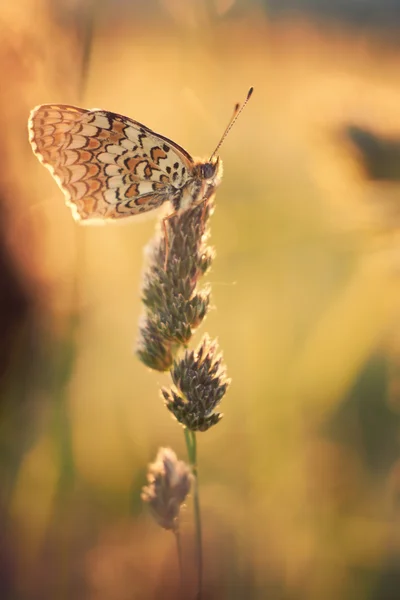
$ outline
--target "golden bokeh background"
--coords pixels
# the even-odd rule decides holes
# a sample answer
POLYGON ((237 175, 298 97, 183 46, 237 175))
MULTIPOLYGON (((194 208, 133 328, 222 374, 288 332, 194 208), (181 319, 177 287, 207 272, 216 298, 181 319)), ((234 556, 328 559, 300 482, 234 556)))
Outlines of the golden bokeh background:
MULTIPOLYGON (((218 339, 233 384, 220 406, 225 418, 216 427, 198 437, 200 488, 204 533, 205 599, 395 599, 400 580, 400 539, 398 503, 400 486, 399 393, 399 296, 397 250, 400 113, 399 57, 395 24, 362 25, 300 11, 275 13, 262 0, 19 0, 0 7, 0 207, 1 443, 0 548, 0 597, 12 600, 122 600, 177 597, 178 576, 173 536, 155 525, 139 499, 148 466, 160 446, 169 446, 185 459, 183 431, 164 408, 159 389, 169 378, 144 367, 134 354, 141 308, 140 287, 146 246, 154 233, 156 218, 100 227, 79 227, 72 219, 59 188, 31 153, 27 131, 28 112, 39 103, 53 102, 103 108, 125 114, 176 141, 195 156, 210 156, 238 100, 243 100, 251 84, 256 91, 222 148, 224 175, 211 225, 216 257, 207 281, 212 287, 212 309, 193 341, 193 348, 205 332, 218 339), (371 164, 385 164, 384 175, 371 175, 371 164), (365 133, 355 139, 352 127, 365 133)), ((190 500, 182 516, 187 578, 193 568, 192 509, 190 500)))

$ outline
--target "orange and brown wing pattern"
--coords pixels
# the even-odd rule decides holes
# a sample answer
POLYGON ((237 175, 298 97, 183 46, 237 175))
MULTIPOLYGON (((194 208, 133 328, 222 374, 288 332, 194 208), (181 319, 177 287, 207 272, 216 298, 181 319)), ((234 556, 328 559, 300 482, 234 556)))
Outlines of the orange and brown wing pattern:
POLYGON ((42 163, 51 173, 64 193, 75 219, 80 220, 112 219, 130 216, 151 210, 178 194, 192 174, 193 160, 185 150, 139 123, 121 115, 101 110, 87 110, 68 105, 47 104, 36 107, 31 113, 28 125, 30 141, 34 152, 42 163))

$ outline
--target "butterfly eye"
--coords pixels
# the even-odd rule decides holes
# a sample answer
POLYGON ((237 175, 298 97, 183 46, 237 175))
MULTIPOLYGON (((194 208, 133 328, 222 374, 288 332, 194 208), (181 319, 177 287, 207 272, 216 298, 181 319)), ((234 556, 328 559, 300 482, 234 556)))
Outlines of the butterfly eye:
POLYGON ((201 175, 203 179, 209 179, 213 178, 215 174, 218 161, 216 162, 208 162, 201 165, 201 175))

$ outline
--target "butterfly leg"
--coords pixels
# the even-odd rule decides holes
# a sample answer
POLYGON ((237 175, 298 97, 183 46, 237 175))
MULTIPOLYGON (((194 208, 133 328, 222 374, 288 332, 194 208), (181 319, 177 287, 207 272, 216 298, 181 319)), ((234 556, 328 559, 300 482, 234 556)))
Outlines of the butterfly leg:
POLYGON ((206 212, 208 206, 208 202, 209 198, 205 198, 203 202, 202 212, 201 216, 201 220, 203 227, 204 228, 206 212))
POLYGON ((177 215, 176 211, 173 212, 173 213, 165 217, 162 222, 163 229, 164 233, 165 245, 165 253, 164 266, 164 270, 165 272, 167 270, 167 266, 169 254, 169 239, 167 226, 166 222, 177 215))

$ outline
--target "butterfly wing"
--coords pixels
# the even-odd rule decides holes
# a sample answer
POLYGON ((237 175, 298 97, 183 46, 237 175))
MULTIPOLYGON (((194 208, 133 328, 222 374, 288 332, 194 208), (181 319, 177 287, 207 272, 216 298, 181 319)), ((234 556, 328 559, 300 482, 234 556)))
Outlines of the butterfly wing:
POLYGON ((78 220, 112 219, 134 215, 151 210, 174 196, 185 185, 193 167, 193 159, 185 150, 167 138, 161 136, 139 123, 121 115, 101 110, 88 110, 68 105, 47 104, 36 107, 31 113, 28 125, 30 141, 34 152, 43 165, 49 170, 65 195, 67 205, 71 207, 74 218, 78 220))

